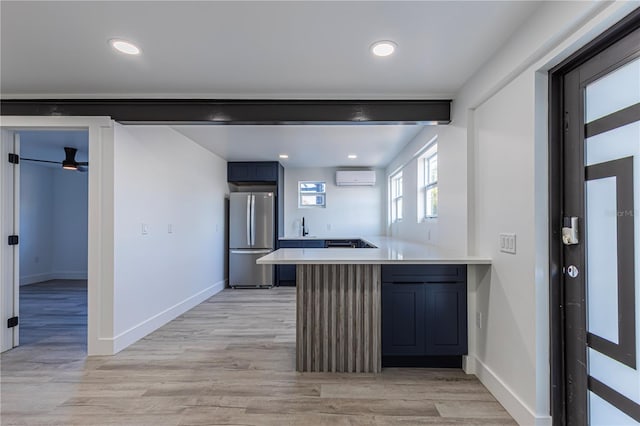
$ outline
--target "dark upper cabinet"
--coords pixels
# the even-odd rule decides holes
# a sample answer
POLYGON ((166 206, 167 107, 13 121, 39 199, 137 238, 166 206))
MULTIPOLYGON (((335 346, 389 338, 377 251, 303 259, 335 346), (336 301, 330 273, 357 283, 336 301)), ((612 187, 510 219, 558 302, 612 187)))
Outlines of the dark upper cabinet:
POLYGON ((279 180, 280 167, 283 167, 277 162, 228 162, 228 174, 227 178, 228 182, 239 184, 277 184, 279 180))
POLYGON ((445 356, 463 355, 467 353, 467 312, 466 267, 462 265, 382 265, 382 356, 445 356))

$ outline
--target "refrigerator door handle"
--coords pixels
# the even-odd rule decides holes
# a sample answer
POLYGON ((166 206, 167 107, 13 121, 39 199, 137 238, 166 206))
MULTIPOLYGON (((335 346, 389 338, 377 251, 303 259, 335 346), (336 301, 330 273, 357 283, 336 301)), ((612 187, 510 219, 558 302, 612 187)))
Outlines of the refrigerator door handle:
POLYGON ((233 254, 267 254, 272 252, 274 250, 270 249, 261 249, 257 250, 231 250, 230 253, 233 254))
POLYGON ((256 233, 255 224, 255 195, 251 195, 251 206, 252 204, 251 211, 251 246, 255 246, 255 231, 256 233))
POLYGON ((247 205, 246 220, 246 227, 247 233, 246 231, 247 239, 247 245, 250 246, 251 244, 251 195, 247 195, 247 202, 246 207, 247 205))

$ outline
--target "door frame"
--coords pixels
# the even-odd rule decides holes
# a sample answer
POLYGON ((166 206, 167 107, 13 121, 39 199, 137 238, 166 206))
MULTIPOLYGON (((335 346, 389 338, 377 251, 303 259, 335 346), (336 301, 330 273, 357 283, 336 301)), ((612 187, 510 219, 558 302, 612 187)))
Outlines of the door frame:
MULTIPOLYGON (((10 246, 5 243, 8 235, 19 235, 19 204, 15 201, 19 199, 20 183, 20 170, 12 167, 2 168, 0 175, 0 188, 2 188, 1 215, 3 242, 0 251, 0 259, 2 272, 0 290, 0 325, 2 329, 0 336, 0 352, 8 350, 19 345, 19 325, 12 328, 5 326, 5 320, 13 316, 19 317, 19 295, 16 290, 19 286, 19 253, 18 246, 10 246)), ((1 129, 2 146, 0 150, 3 158, 8 158, 9 153, 14 153, 20 149, 19 136, 14 132, 1 129)))
POLYGON ((550 325, 551 411, 554 426, 565 425, 567 420, 566 387, 566 365, 564 357, 565 343, 564 326, 565 326, 563 266, 563 245, 561 239, 561 232, 563 212, 563 194, 562 186, 564 171, 563 162, 564 132, 564 91, 563 82, 565 75, 606 49, 640 27, 640 9, 636 9, 631 13, 549 71, 549 113, 548 117, 549 127, 548 143, 549 163, 549 260, 550 325))
MULTIPOLYGON (((115 310, 114 299, 114 167, 113 121, 108 117, 15 116, 2 116, 0 124, 0 130, 12 132, 23 130, 45 130, 81 129, 88 130, 89 140, 89 161, 91 165, 88 174, 88 276, 87 290, 88 294, 87 319, 87 355, 112 355, 119 349, 115 347, 114 326, 115 310)), ((14 166, 8 163, 7 158, 2 158, 0 164, 0 173, 5 174, 8 168, 14 166)), ((0 214, 0 229, 5 229, 5 216, 0 214)), ((14 286, 13 294, 17 297, 19 293, 19 279, 14 286)), ((3 275, 0 284, 4 290, 8 284, 3 275)), ((10 201, 6 199, 7 195, 3 190, 2 203, 10 201)), ((2 152, 6 151, 3 142, 2 152)), ((14 201, 19 203, 19 197, 14 201)))

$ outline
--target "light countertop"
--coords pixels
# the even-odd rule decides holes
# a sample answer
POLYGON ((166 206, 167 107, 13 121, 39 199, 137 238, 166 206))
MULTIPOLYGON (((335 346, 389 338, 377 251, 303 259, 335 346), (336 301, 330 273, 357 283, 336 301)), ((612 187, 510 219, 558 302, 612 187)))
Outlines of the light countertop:
POLYGON ((332 236, 334 237, 320 236, 313 235, 311 236, 287 236, 277 238, 280 240, 360 240, 367 241, 367 238, 357 237, 352 236, 350 237, 338 237, 332 236))
POLYGON ((285 248, 277 250, 257 260, 257 264, 390 264, 399 263, 422 264, 491 264, 491 259, 487 257, 471 256, 464 254, 447 252, 436 246, 410 242, 391 237, 380 237, 329 238, 307 237, 299 237, 295 239, 361 239, 376 246, 376 248, 285 248))

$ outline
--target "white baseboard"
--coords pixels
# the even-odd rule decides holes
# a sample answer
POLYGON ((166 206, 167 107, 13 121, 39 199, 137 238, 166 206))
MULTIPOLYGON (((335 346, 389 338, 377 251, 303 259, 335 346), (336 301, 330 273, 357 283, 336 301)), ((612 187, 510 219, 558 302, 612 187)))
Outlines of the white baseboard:
POLYGON ((23 276, 20 277, 20 286, 32 284, 47 281, 53 279, 53 274, 51 273, 38 273, 40 274, 35 274, 23 276))
POLYGON ((87 271, 56 271, 52 272, 42 273, 23 276, 20 277, 20 286, 43 282, 46 281, 58 279, 67 279, 72 280, 87 279, 87 271))
POLYGON ((110 338, 99 338, 95 340, 89 340, 87 347, 87 356, 109 356, 115 354, 114 347, 114 339, 110 338))
POLYGON ((467 374, 471 374, 475 375, 476 371, 476 360, 475 356, 469 355, 463 355, 462 358, 462 367, 463 371, 467 374))
POLYGON ((88 279, 88 271, 55 271, 51 274, 55 277, 52 279, 60 279, 77 280, 88 279))
POLYGON ((109 349, 106 340, 112 340, 112 354, 117 353, 142 338, 184 313, 221 291, 225 288, 225 280, 222 280, 192 296, 140 323, 123 332, 111 339, 98 339, 104 341, 97 345, 96 350, 105 349, 109 349))
POLYGON ((511 390, 507 384, 503 381, 487 366, 478 359, 474 357, 476 359, 468 363, 474 366, 475 374, 482 383, 504 407, 519 425, 546 426, 551 426, 552 422, 551 416, 538 416, 511 390))

